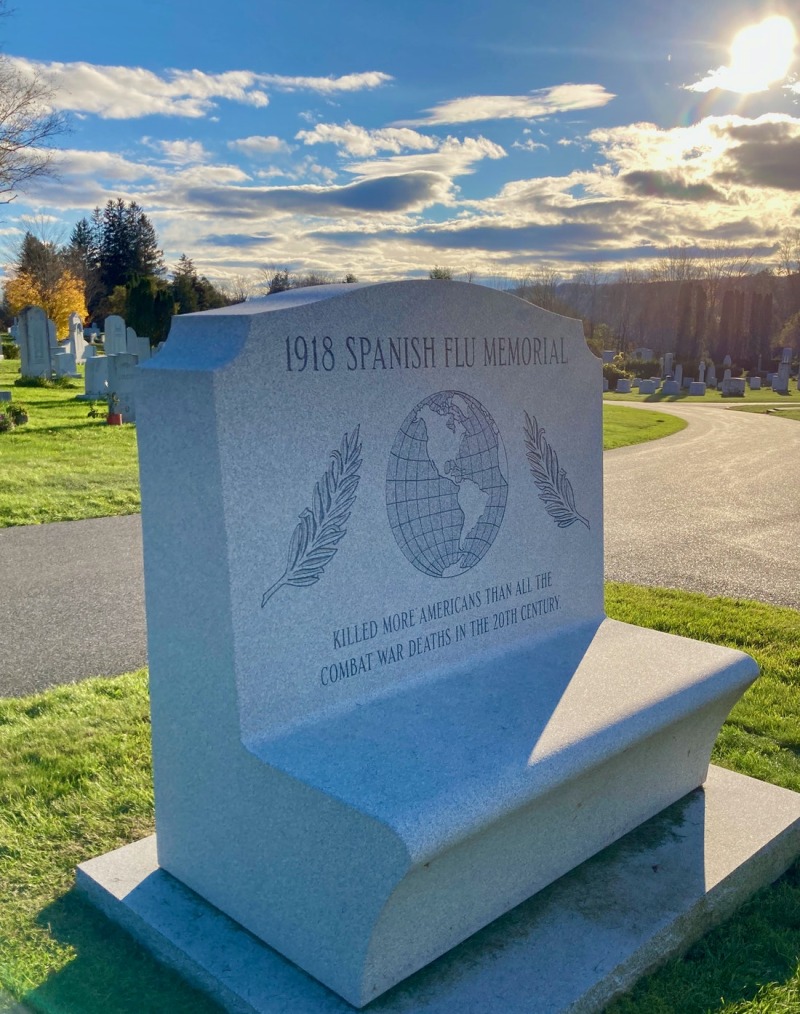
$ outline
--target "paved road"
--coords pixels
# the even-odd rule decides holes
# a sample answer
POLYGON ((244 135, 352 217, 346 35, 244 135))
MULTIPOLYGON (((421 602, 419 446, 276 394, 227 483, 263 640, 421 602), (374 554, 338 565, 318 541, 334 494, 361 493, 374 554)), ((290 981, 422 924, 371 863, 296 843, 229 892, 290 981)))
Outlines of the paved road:
MULTIPOLYGON (((800 608, 800 423, 702 406, 660 407, 690 420, 689 428, 670 438, 606 453, 604 457, 605 486, 606 570, 608 578, 753 599, 800 608)), ((114 675, 146 664, 146 648, 139 516, 130 516, 0 530, 0 696, 20 695, 96 674, 114 675)))
POLYGON ((144 614, 140 517, 136 515, 0 529, 0 697, 36 692, 49 686, 99 674, 115 675, 146 664, 146 631, 144 614))
POLYGON ((611 579, 753 599, 800 609, 800 425, 797 421, 703 406, 668 407, 655 406, 689 420, 689 426, 678 434, 655 442, 614 450, 604 455, 606 576, 611 579))

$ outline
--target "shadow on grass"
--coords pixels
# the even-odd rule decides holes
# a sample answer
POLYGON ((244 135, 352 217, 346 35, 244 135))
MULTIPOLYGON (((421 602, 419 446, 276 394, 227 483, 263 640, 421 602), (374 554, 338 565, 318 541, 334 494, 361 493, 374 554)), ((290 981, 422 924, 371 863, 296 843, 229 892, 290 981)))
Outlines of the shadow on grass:
MULTIPOLYGON (((662 969, 640 981, 631 991, 606 1008, 606 1014, 705 1014, 750 1001, 763 992, 778 991, 777 1005, 757 1008, 785 1012, 794 1011, 792 979, 797 976, 797 957, 800 947, 800 862, 774 884, 758 893, 727 922, 706 935, 682 957, 670 960, 662 969), (782 1003, 781 991, 790 993, 782 1003)), ((57 941, 74 949, 75 957, 67 966, 23 997, 24 1004, 46 1014, 221 1014, 221 1008, 160 963, 73 889, 43 910, 37 920, 57 941)), ((533 902, 527 902, 477 934, 489 934, 504 921, 517 919, 533 902)), ((418 972, 415 978, 438 974, 433 965, 418 972)), ((456 950, 471 947, 468 940, 456 950)))
POLYGON ((22 998, 24 1003, 45 1014, 196 1014, 220 1014, 221 1008, 156 960, 130 936, 96 911, 74 888, 40 912, 37 921, 55 939, 74 950, 75 955, 72 961, 22 998))

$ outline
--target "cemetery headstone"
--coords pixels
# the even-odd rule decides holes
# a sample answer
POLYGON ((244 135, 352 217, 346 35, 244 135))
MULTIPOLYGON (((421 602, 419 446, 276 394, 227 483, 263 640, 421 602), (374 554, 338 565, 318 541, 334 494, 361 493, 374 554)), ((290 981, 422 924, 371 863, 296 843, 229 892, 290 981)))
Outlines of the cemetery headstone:
POLYGON ((653 359, 653 350, 645 347, 639 347, 634 349, 633 356, 636 359, 644 361, 648 361, 653 359))
POLYGON ((644 379, 639 382, 639 393, 646 395, 654 394, 656 390, 656 382, 652 380, 646 380, 644 379))
POLYGON ((125 321, 119 315, 111 315, 105 319, 104 328, 104 348, 106 355, 124 354, 127 352, 126 331, 125 321))
POLYGON ((680 394, 681 388, 680 384, 675 379, 667 379, 662 382, 661 390, 663 394, 672 396, 680 394))
POLYGON ((40 307, 28 307, 19 314, 18 328, 21 364, 21 376, 30 378, 39 377, 47 379, 51 377, 51 369, 47 315, 40 307))
POLYGON ((617 379, 615 389, 617 393, 631 393, 632 387, 631 379, 621 377, 617 379))
POLYGON ((704 781, 715 734, 729 709, 758 671, 747 655, 603 618, 601 363, 587 350, 580 323, 478 285, 422 281, 295 290, 216 311, 175 318, 165 350, 138 370, 137 402, 159 864, 165 871, 355 1005, 360 1007, 704 781))
POLYGON ((699 364, 698 373, 698 382, 705 382, 706 365, 705 361, 701 360, 699 364))
POLYGON ((705 396, 706 392, 706 383, 702 381, 694 381, 690 383, 689 390, 689 396, 705 396))
POLYGON ((706 382, 708 386, 714 390, 717 386, 717 378, 715 365, 712 361, 708 366, 706 376, 706 382))
POLYGON ((109 396, 117 399, 115 411, 122 415, 122 422, 131 423, 136 421, 135 398, 137 357, 126 353, 104 357, 107 361, 107 387, 109 396))
POLYGON ((66 351, 62 351, 54 354, 52 357, 53 368, 57 377, 75 377, 79 376, 74 355, 70 352, 66 351))
POLYGON ((85 391, 83 399, 88 400, 94 400, 106 397, 108 392, 108 364, 111 357, 103 356, 94 356, 86 361, 85 374, 85 391))
MULTIPOLYGON (((72 354, 75 360, 76 364, 84 361, 88 358, 87 351, 89 347, 85 339, 82 318, 78 313, 74 312, 70 314, 69 320, 68 351, 72 354)), ((88 354, 93 354, 93 350, 88 354)))
POLYGON ((753 390, 760 390, 762 385, 762 380, 760 376, 751 375, 748 379, 749 386, 753 390))
POLYGON ((674 381, 678 384, 680 390, 682 386, 683 376, 683 366, 680 364, 675 364, 673 371, 673 377, 674 381))
POLYGON ((789 389, 790 363, 783 361, 779 366, 777 374, 773 375, 772 382, 772 390, 777 393, 786 394, 789 389))
POLYGON ((732 367, 732 361, 731 357, 728 353, 724 358, 722 364, 725 369, 732 367))
POLYGON ((673 374, 673 359, 674 357, 672 353, 667 353, 664 357, 663 371, 662 376, 669 377, 673 374))

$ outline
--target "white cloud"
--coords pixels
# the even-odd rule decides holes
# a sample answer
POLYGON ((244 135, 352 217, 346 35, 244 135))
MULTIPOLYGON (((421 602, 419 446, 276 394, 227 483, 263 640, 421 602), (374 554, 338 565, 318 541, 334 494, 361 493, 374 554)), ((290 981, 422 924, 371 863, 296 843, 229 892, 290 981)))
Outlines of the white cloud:
POLYGON ((519 150, 532 151, 540 150, 549 151, 548 145, 540 142, 536 142, 529 138, 527 138, 524 142, 516 141, 513 142, 512 147, 519 150))
POLYGON ((390 127, 370 130, 347 121, 343 124, 319 123, 311 130, 301 130, 294 137, 307 145, 331 143, 353 156, 369 157, 381 151, 400 153, 403 149, 416 150, 435 150, 439 144, 439 139, 427 136, 408 128, 390 127))
POLYGON ((209 155, 201 142, 189 140, 155 140, 146 136, 141 142, 162 153, 165 161, 179 165, 183 164, 200 163, 206 161, 209 155))
POLYGON ((501 146, 483 137, 466 138, 462 141, 452 137, 447 137, 436 152, 407 155, 401 155, 380 159, 351 163, 346 166, 347 171, 368 178, 414 172, 433 172, 449 177, 468 174, 474 171, 472 165, 486 158, 495 159, 505 157, 507 153, 501 146))
POLYGON ((167 70, 161 75, 143 68, 97 65, 85 62, 66 63, 33 61, 17 57, 8 57, 16 70, 30 77, 38 73, 53 91, 52 105, 55 109, 96 115, 106 119, 127 119, 156 114, 169 116, 202 117, 214 109, 218 100, 232 101, 260 108, 266 107, 270 100, 263 88, 271 87, 281 91, 310 90, 324 95, 376 88, 392 79, 379 71, 333 77, 292 77, 256 73, 244 70, 210 74, 197 70, 167 70))
POLYGON ((272 156, 276 154, 289 153, 294 150, 293 146, 274 135, 264 136, 255 135, 244 138, 229 141, 227 145, 230 149, 238 151, 255 158, 272 156))
POLYGON ((426 110, 427 116, 413 120, 399 121, 400 126, 417 126, 437 124, 450 124, 503 119, 531 119, 554 115, 558 113, 605 106, 616 96, 598 84, 566 84, 534 91, 527 95, 498 95, 465 97, 446 101, 426 110))
POLYGON ((353 73, 335 77, 290 76, 263 74, 257 77, 263 85, 272 85, 278 90, 285 91, 308 90, 324 94, 359 91, 377 88, 393 80, 391 75, 376 71, 353 73))

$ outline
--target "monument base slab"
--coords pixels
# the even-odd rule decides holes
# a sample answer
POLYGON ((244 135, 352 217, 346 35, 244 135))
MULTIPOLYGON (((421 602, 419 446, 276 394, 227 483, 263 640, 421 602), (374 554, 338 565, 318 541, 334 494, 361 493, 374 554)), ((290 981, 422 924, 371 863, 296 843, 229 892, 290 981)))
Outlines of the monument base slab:
MULTIPOLYGON (((714 925, 724 920, 751 894, 780 876, 800 853, 800 795, 712 766, 705 784, 371 1003, 368 1010, 385 1014, 482 1014, 494 1010, 510 1014, 587 1014, 602 1007, 672 955, 679 954, 714 925)), ((226 1010, 251 1014, 329 1014, 352 1011, 352 1007, 158 867, 154 835, 79 866, 76 886, 99 908, 171 967, 214 997, 226 1010)))

